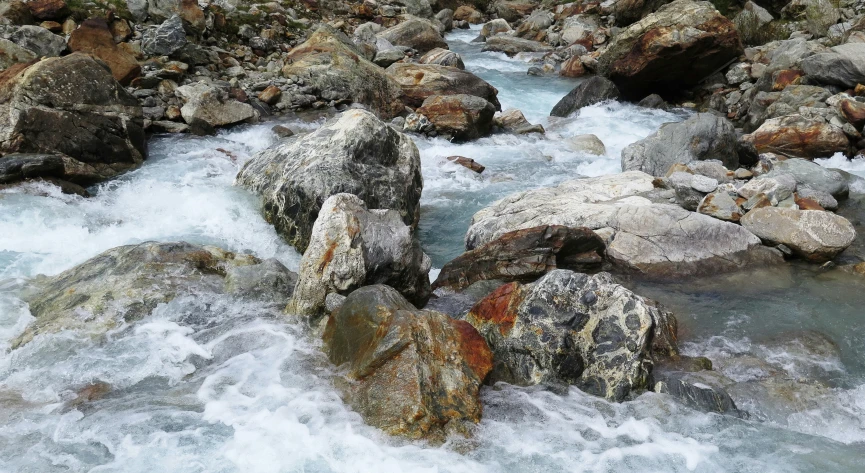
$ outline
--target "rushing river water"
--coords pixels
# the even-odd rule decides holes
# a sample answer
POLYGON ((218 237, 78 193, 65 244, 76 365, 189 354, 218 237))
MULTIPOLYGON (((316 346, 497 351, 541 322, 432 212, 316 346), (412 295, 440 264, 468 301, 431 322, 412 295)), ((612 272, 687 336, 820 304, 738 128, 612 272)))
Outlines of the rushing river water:
MULTIPOLYGON (((178 136, 153 138, 148 162, 140 169, 92 189, 92 199, 63 195, 48 185, 33 185, 0 193, 0 425, 0 472, 472 472, 841 472, 865 471, 865 292, 860 278, 796 266, 669 285, 633 283, 639 292, 662 301, 678 314, 685 353, 711 357, 720 371, 742 384, 737 394, 750 419, 702 413, 683 407, 664 395, 646 393, 632 401, 615 405, 573 389, 566 395, 503 385, 483 389, 484 417, 473 439, 434 446, 385 437, 344 405, 332 385, 334 372, 311 339, 273 308, 206 294, 190 294, 158 307, 150 317, 96 340, 71 331, 40 337, 19 350, 8 351, 8 342, 33 319, 18 294, 36 274, 56 274, 112 247, 149 240, 205 243, 279 259, 294 270, 300 258, 259 215, 257 199, 231 184, 241 163, 272 142, 271 123, 228 130, 209 138, 178 136), (98 381, 113 388, 103 399, 80 405, 69 404, 78 389, 98 381), (769 369, 781 384, 768 386, 757 381, 769 369)), ((545 137, 498 135, 459 146, 440 139, 415 139, 422 153, 424 180, 421 238, 436 267, 458 254, 472 213, 512 191, 554 184, 568 178, 618 172, 620 149, 686 113, 655 111, 615 102, 589 107, 575 117, 553 121, 546 116, 556 101, 575 85, 574 81, 526 76, 527 63, 480 51, 480 44, 468 43, 478 31, 458 31, 447 38, 471 70, 498 87, 503 108, 515 107, 548 130, 545 137), (593 132, 607 145, 605 157, 570 152, 562 139, 593 132), (480 177, 444 159, 455 154, 471 157, 488 167, 480 177)), ((845 166, 854 171, 865 166, 833 160, 823 164, 845 166)), ((319 124, 291 121, 293 129, 311 129, 319 124)))

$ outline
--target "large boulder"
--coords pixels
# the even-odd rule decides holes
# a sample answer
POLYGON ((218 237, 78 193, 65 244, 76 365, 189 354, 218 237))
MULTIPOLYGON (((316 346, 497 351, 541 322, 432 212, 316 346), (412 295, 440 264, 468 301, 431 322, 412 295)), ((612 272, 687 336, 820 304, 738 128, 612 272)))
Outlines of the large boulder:
POLYGON ((85 53, 100 59, 108 65, 114 78, 123 85, 128 85, 130 81, 140 75, 141 68, 134 56, 116 44, 107 22, 102 17, 85 20, 70 36, 68 42, 68 46, 71 51, 85 53))
POLYGON ((472 250, 492 241, 509 232, 541 225, 561 225, 571 227, 584 227, 610 234, 605 256, 617 269, 650 278, 663 279, 736 270, 751 265, 759 265, 781 262, 781 253, 761 245, 760 239, 740 226, 686 210, 676 205, 654 203, 663 199, 654 188, 654 177, 639 171, 630 171, 615 175, 566 181, 556 187, 535 189, 510 195, 475 214, 466 237, 466 249, 472 250))
POLYGON ((407 15, 403 19, 400 23, 378 34, 377 37, 387 40, 393 45, 409 47, 416 50, 422 54, 436 48, 448 49, 448 46, 442 37, 436 25, 431 21, 407 15))
POLYGON ((550 52, 553 48, 540 42, 532 40, 502 34, 487 38, 482 50, 486 52, 502 52, 509 56, 513 56, 520 53, 529 52, 550 52))
POLYGON ((739 165, 737 150, 737 138, 734 126, 729 120, 709 113, 698 113, 682 122, 665 124, 655 133, 644 139, 631 144, 622 151, 621 158, 623 171, 639 170, 655 176, 664 176, 672 165, 679 163, 683 164, 711 159, 720 160, 727 169, 736 169, 739 165))
POLYGON ((483 14, 476 10, 473 6, 467 5, 460 5, 454 12, 453 19, 459 21, 465 21, 472 24, 479 24, 483 23, 484 19, 483 14))
POLYGON ((179 16, 174 15, 159 25, 146 30, 143 36, 141 44, 142 50, 145 54, 156 56, 166 56, 174 54, 182 49, 187 44, 187 40, 183 26, 183 22, 179 16))
POLYGON ((325 200, 334 194, 349 193, 360 197, 368 208, 397 210, 405 224, 413 228, 417 225, 420 209, 419 200, 423 186, 418 149, 409 138, 375 117, 372 113, 361 110, 350 110, 311 133, 292 141, 281 142, 257 154, 244 165, 236 179, 236 183, 261 195, 263 199, 263 211, 266 218, 288 242, 304 252, 309 244, 313 226, 325 200))
POLYGON ((325 100, 358 102, 367 106, 382 118, 389 119, 403 112, 404 106, 401 100, 402 88, 380 68, 365 58, 347 36, 331 27, 324 24, 303 43, 290 51, 282 73, 287 77, 299 79, 312 90, 315 95, 325 100))
POLYGON ((806 58, 801 61, 801 68, 810 79, 827 84, 833 84, 853 88, 859 83, 865 83, 865 43, 856 43, 852 42, 832 47, 829 51, 815 54, 806 58))
POLYGON ((599 55, 597 72, 612 80, 627 99, 639 99, 651 93, 672 96, 680 94, 682 90, 694 85, 740 55, 743 51, 739 36, 732 22, 717 11, 708 1, 675 0, 628 27, 614 38, 608 47, 599 55))
POLYGON ((494 363, 489 382, 502 381, 518 385, 546 384, 551 386, 574 384, 584 391, 615 401, 623 401, 631 392, 647 388, 651 365, 651 342, 655 322, 663 317, 657 306, 616 283, 607 272, 591 276, 564 270, 553 270, 534 283, 526 285, 514 282, 504 285, 476 304, 465 318, 484 336, 493 354, 494 363))
POLYGON ((250 255, 241 255, 210 246, 201 246, 183 242, 173 243, 145 243, 113 248, 55 276, 35 280, 35 287, 28 291, 25 297, 35 321, 13 343, 14 348, 27 343, 37 335, 69 330, 80 330, 98 336, 110 330, 146 317, 160 304, 168 303, 177 297, 189 294, 216 293, 256 299, 278 306, 285 304, 294 288, 296 276, 275 260, 262 261, 250 255))
POLYGON ((428 64, 421 64, 396 63, 387 68, 386 73, 401 86, 405 94, 404 100, 410 106, 419 108, 427 98, 436 95, 452 95, 465 94, 480 97, 493 104, 497 110, 502 110, 497 98, 498 90, 487 82, 470 72, 453 67, 428 64))
POLYGON ((65 57, 45 59, 34 64, 17 64, 0 74, 0 153, 62 153, 89 170, 90 180, 79 184, 90 184, 116 175, 141 164, 146 157, 146 146, 141 108, 137 100, 118 83, 106 67, 89 56, 81 54, 73 54, 65 57))
POLYGON ((426 116, 433 125, 438 133, 450 135, 457 140, 471 140, 488 135, 492 128, 494 115, 496 111, 495 106, 483 98, 465 94, 443 96, 432 96, 426 99, 415 112, 426 116))
POLYGON ((411 228, 404 223, 398 211, 385 209, 368 210, 361 198, 350 194, 336 194, 325 200, 313 227, 310 242, 300 263, 299 278, 293 297, 286 310, 290 313, 315 318, 324 315, 326 298, 329 293, 347 295, 359 287, 377 284, 384 284, 394 288, 414 304, 421 307, 426 303, 430 295, 429 271, 431 262, 421 249, 420 244, 411 228))
POLYGON ((562 117, 566 117, 576 111, 584 107, 607 100, 615 100, 619 98, 620 94, 618 89, 614 83, 607 79, 599 76, 594 76, 582 82, 572 90, 556 104, 550 113, 551 116, 562 117))
POLYGON ((741 225, 762 239, 772 243, 783 244, 792 249, 794 253, 811 262, 821 263, 832 259, 851 244, 856 237, 856 231, 850 222, 843 217, 827 211, 819 210, 801 210, 794 208, 762 207, 749 211, 741 220, 741 225))
POLYGON ((462 290, 479 281, 492 280, 529 282, 554 269, 567 269, 585 272, 600 267, 605 247, 603 240, 590 229, 548 225, 518 230, 504 234, 499 238, 468 252, 445 264, 433 285, 434 289, 445 287, 456 290, 462 290))
POLYGON ((199 82, 178 87, 174 93, 185 102, 181 109, 181 115, 187 124, 193 124, 200 119, 213 127, 224 126, 256 119, 259 113, 249 104, 240 102, 232 98, 227 90, 215 87, 204 82, 199 82))
POLYGON ((801 192, 803 188, 807 188, 827 193, 836 198, 843 198, 848 195, 849 187, 845 174, 837 170, 827 168, 808 160, 795 159, 780 160, 773 163, 771 171, 760 176, 760 178, 773 178, 782 174, 791 175, 796 182, 797 188, 801 192))
POLYGON ((829 157, 838 152, 846 152, 850 145, 848 138, 841 128, 835 126, 818 117, 809 118, 796 114, 767 120, 758 128, 750 134, 742 136, 744 140, 753 143, 759 153, 771 152, 790 157, 808 158, 829 157))
POLYGON ((38 57, 56 57, 61 55, 67 48, 65 39, 61 36, 53 34, 48 30, 39 26, 31 25, 13 27, 0 27, 0 36, 11 41, 21 47, 31 51, 38 57))
POLYGON ((342 386, 347 403, 369 423, 390 434, 414 438, 424 438, 440 442, 450 433, 469 433, 472 426, 480 420, 482 409, 478 390, 492 367, 492 355, 484 340, 471 325, 437 312, 415 309, 394 288, 377 285, 361 288, 349 295, 341 307, 330 316, 324 333, 324 350, 332 363, 347 366, 348 382, 342 386))

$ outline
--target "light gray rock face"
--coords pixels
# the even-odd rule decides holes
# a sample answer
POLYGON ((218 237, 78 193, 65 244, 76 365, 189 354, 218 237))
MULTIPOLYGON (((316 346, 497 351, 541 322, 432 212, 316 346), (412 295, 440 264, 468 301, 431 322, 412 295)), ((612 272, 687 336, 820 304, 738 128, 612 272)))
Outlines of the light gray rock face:
POLYGON ((262 261, 252 256, 235 254, 215 247, 195 245, 183 242, 173 243, 146 243, 113 248, 71 269, 52 277, 37 280, 35 289, 26 296, 31 312, 36 319, 12 345, 17 347, 29 342, 36 335, 68 330, 80 330, 99 336, 112 328, 144 318, 159 304, 167 303, 181 295, 210 293, 257 299, 281 306, 289 299, 294 286, 296 276, 275 260, 262 261))
POLYGON ((145 32, 142 40, 142 49, 147 55, 166 56, 173 54, 183 48, 187 43, 182 20, 178 15, 174 15, 158 26, 150 29, 145 32))
POLYGON ((498 18, 485 23, 481 29, 480 35, 486 38, 502 33, 506 33, 512 31, 511 27, 505 19, 498 18))
POLYGON ((32 51, 22 47, 11 41, 0 37, 0 69, 6 69, 12 65, 18 63, 30 62, 37 59, 39 57, 32 51))
POLYGON ((116 82, 107 68, 89 56, 81 54, 73 54, 62 57, 45 59, 29 66, 21 64, 4 71, 0 85, 0 154, 23 153, 60 153, 69 157, 64 161, 67 168, 64 174, 79 184, 89 185, 140 165, 146 157, 146 145, 143 127, 142 110, 137 100, 116 82))
POLYGON ((458 53, 440 48, 436 48, 429 51, 420 58, 418 62, 421 64, 435 64, 437 65, 453 67, 464 70, 465 66, 461 57, 458 53))
POLYGON ((790 174, 778 174, 772 177, 765 177, 761 176, 748 182, 739 188, 737 191, 740 196, 746 199, 758 198, 764 196, 773 205, 777 205, 781 202, 791 197, 796 190, 797 186, 796 180, 790 174))
POLYGON ((742 211, 733 197, 727 191, 719 190, 706 195, 702 200, 697 208, 697 212, 722 220, 731 221, 739 221, 742 211))
POLYGON ((257 154, 245 164, 237 176, 236 183, 262 196, 264 215, 284 238, 303 252, 309 244, 312 228, 325 200, 333 194, 350 193, 360 197, 369 208, 398 210, 403 222, 413 228, 417 225, 420 210, 419 201, 423 186, 418 149, 409 138, 378 119, 370 111, 350 110, 311 133, 292 141, 279 143, 257 154))
POLYGON ((416 306, 423 307, 430 295, 429 273, 431 262, 428 256, 423 253, 411 227, 404 224, 398 211, 382 209, 368 210, 361 199, 351 194, 336 194, 325 200, 313 227, 309 245, 300 263, 299 278, 293 297, 286 310, 290 313, 315 318, 325 315, 327 295, 331 293, 346 295, 359 287, 377 284, 384 284, 393 287, 416 306))
POLYGON ((432 8, 428 0, 392 0, 392 3, 403 6, 407 14, 417 16, 423 18, 428 18, 432 17, 432 8))
POLYGON ((631 392, 646 388, 650 369, 651 339, 656 322, 667 316, 653 302, 642 298, 615 282, 607 272, 591 276, 566 270, 553 270, 532 284, 509 283, 501 287, 475 305, 466 318, 487 341, 494 355, 490 382, 503 381, 519 385, 547 384, 551 385, 574 384, 584 391, 615 401, 624 400, 631 392))
POLYGON ((437 27, 431 21, 406 15, 402 22, 378 34, 377 36, 387 40, 394 45, 410 47, 421 53, 437 48, 448 49, 447 44, 441 36, 437 27))
POLYGON ((126 0, 126 4, 129 11, 133 18, 138 21, 142 21, 146 19, 148 15, 148 9, 147 0, 126 0))
POLYGON ((848 43, 833 47, 827 52, 819 53, 802 60, 801 67, 808 77, 823 83, 839 85, 845 87, 853 87, 858 83, 865 83, 865 43, 848 43))
POLYGON ((454 15, 454 11, 448 8, 443 9, 436 13, 434 18, 440 22, 443 26, 445 31, 450 31, 453 29, 454 15))
POLYGON ((729 271, 755 264, 780 263, 780 254, 761 245, 760 239, 740 226, 688 211, 676 205, 658 204, 649 199, 654 193, 653 177, 637 170, 616 175, 567 181, 555 187, 532 190, 513 194, 476 213, 466 236, 466 247, 470 250, 495 239, 507 232, 542 225, 562 225, 572 227, 587 227, 595 230, 608 229, 613 233, 605 255, 619 269, 652 278, 673 278, 696 274, 729 271))
POLYGON ((182 118, 190 125, 196 120, 202 120, 215 127, 233 124, 257 118, 257 112, 251 105, 239 102, 229 97, 227 91, 200 82, 183 86, 177 88, 175 94, 186 102, 181 109, 182 118))
POLYGON ((682 122, 665 124, 656 133, 625 148, 622 152, 622 167, 623 171, 638 170, 656 176, 664 176, 673 164, 686 164, 691 162, 712 159, 720 160, 723 165, 729 169, 736 169, 739 165, 736 145, 737 139, 734 126, 729 120, 707 113, 699 113, 682 122))
POLYGON ((620 95, 618 90, 614 83, 607 79, 599 76, 594 76, 582 82, 572 90, 555 105, 550 114, 551 116, 560 117, 566 117, 579 109, 605 100, 618 99, 620 95))
POLYGON ((787 115, 798 114, 800 107, 819 108, 826 108, 825 100, 832 96, 831 92, 821 87, 806 85, 792 85, 785 88, 774 102, 766 108, 765 114, 762 118, 757 118, 753 121, 765 121, 765 119, 775 118, 787 115))
POLYGON ((501 34, 494 36, 488 37, 481 51, 498 52, 503 52, 509 56, 513 56, 519 53, 526 52, 551 52, 553 48, 537 41, 501 34))
POLYGON ((817 263, 829 261, 851 244, 857 235, 851 223, 843 217, 827 211, 813 210, 801 210, 794 208, 763 207, 752 210, 741 219, 742 225, 763 240, 786 245, 802 258, 817 263))
POLYGON ((826 168, 806 159, 792 158, 774 163, 772 171, 761 176, 771 178, 781 174, 791 175, 799 188, 804 187, 825 192, 836 198, 845 198, 849 191, 847 180, 843 174, 837 170, 826 168))
POLYGON ((32 25, 0 27, 0 35, 16 44, 20 47, 31 51, 38 57, 56 57, 61 55, 65 51, 67 46, 65 39, 61 36, 53 34, 48 30, 39 26, 32 25))

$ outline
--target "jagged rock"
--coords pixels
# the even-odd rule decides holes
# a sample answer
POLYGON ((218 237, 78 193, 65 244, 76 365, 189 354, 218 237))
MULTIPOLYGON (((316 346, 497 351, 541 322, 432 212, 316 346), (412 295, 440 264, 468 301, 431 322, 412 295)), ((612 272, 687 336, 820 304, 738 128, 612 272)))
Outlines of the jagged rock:
POLYGON ((562 117, 566 117, 581 108, 600 102, 607 100, 614 100, 619 98, 619 92, 616 85, 604 77, 594 76, 582 82, 572 90, 555 105, 550 114, 551 116, 562 117))
POLYGON ((623 171, 639 170, 655 176, 664 176, 673 164, 680 163, 684 164, 707 159, 718 159, 728 169, 735 169, 739 166, 737 148, 737 138, 734 126, 730 121, 709 113, 698 113, 683 122, 664 124, 656 133, 625 148, 622 152, 622 167, 623 171))
POLYGON ((733 21, 740 29, 744 26, 754 28, 750 25, 756 25, 756 27, 761 27, 770 23, 775 19, 770 12, 754 2, 749 0, 743 6, 742 11, 737 14, 733 21))
POLYGON ((387 67, 405 58, 406 53, 404 49, 395 47, 390 47, 392 48, 378 50, 372 61, 380 67, 387 67))
POLYGON ((647 388, 650 367, 650 342, 655 320, 661 317, 655 305, 614 282, 610 274, 602 273, 591 276, 564 270, 553 270, 533 284, 510 283, 501 287, 475 305, 466 318, 486 340, 493 353, 493 369, 490 375, 490 382, 502 381, 519 385, 547 384, 551 385, 574 384, 584 391, 615 401, 623 401, 631 392, 647 388))
POLYGON ((480 35, 485 38, 491 37, 501 33, 506 33, 512 31, 511 27, 505 19, 498 18, 485 23, 481 29, 480 35))
POLYGON ((142 49, 145 54, 157 56, 168 56, 177 52, 187 44, 186 36, 183 27, 183 22, 179 16, 174 15, 155 28, 147 29, 144 34, 141 45, 142 49))
POLYGON ((553 48, 537 41, 506 35, 495 35, 497 36, 488 37, 481 51, 498 52, 503 52, 509 56, 513 56, 519 53, 528 52, 551 52, 553 48))
POLYGON ((181 114, 186 123, 192 125, 194 121, 199 120, 203 121, 212 127, 224 126, 257 118, 257 112, 251 105, 232 99, 226 91, 209 85, 203 82, 200 82, 179 87, 175 90, 175 94, 186 102, 181 108, 181 114))
POLYGON ((142 110, 137 100, 117 83, 106 68, 88 55, 73 54, 65 57, 45 59, 34 64, 16 64, 0 74, 0 153, 60 153, 72 159, 65 164, 80 170, 69 169, 67 174, 91 176, 75 183, 88 184, 111 177, 141 164, 146 157, 146 146, 143 128, 142 110))
POLYGON ((525 18, 517 29, 515 33, 517 37, 540 41, 545 38, 547 30, 551 27, 555 20, 552 12, 539 9, 534 11, 526 18, 525 18))
POLYGON ((347 365, 348 382, 342 386, 347 403, 369 423, 393 435, 442 441, 450 433, 468 433, 471 426, 479 421, 482 411, 478 390, 492 367, 492 354, 484 340, 471 325, 437 312, 415 309, 394 288, 376 285, 360 288, 349 295, 340 308, 329 317, 324 336, 324 351, 334 365, 347 365))
POLYGON ((581 135, 570 137, 565 140, 566 145, 572 150, 579 152, 598 156, 602 156, 606 154, 606 149, 604 144, 596 135, 590 134, 584 134, 586 135, 581 135))
POLYGON ((865 103, 847 99, 840 102, 839 110, 844 118, 858 130, 862 130, 865 125, 865 103))
POLYGON ((715 274, 748 266, 777 263, 782 260, 778 253, 761 245, 758 238, 740 226, 688 211, 676 205, 656 204, 649 199, 654 191, 653 177, 637 170, 616 175, 566 181, 556 187, 531 190, 513 194, 476 213, 466 236, 466 247, 469 251, 512 231, 543 225, 560 225, 572 227, 587 227, 594 230, 607 229, 613 234, 607 244, 606 257, 618 269, 651 278, 664 279, 704 273, 715 274))
POLYGON ((500 110, 501 106, 497 98, 498 90, 488 83, 470 72, 451 67, 428 64, 421 65, 417 64, 397 63, 387 68, 386 73, 401 86, 405 94, 405 101, 410 106, 419 108, 427 98, 436 95, 441 96, 463 94, 471 95, 483 98, 494 105, 496 110, 500 110))
POLYGON ((402 22, 376 35, 388 41, 393 45, 409 47, 423 53, 436 48, 448 49, 447 44, 441 36, 437 27, 430 21, 408 15, 402 17, 402 22))
POLYGON ((313 225, 325 200, 332 195, 340 193, 351 193, 361 198, 368 208, 398 210, 404 223, 414 228, 419 220, 419 201, 423 184, 420 168, 419 152, 410 138, 396 131, 369 112, 355 109, 350 110, 311 133, 294 140, 281 142, 257 154, 244 165, 237 177, 236 183, 261 195, 263 199, 263 211, 267 220, 273 223, 283 238, 303 252, 308 247, 313 225))
POLYGON ((383 119, 389 119, 405 111, 401 99, 403 89, 378 67, 364 58, 347 36, 331 27, 324 25, 317 30, 305 42, 288 52, 286 64, 282 71, 284 76, 300 78, 315 94, 325 100, 347 100, 366 105, 383 119))
POLYGON ((91 334, 100 335, 125 323, 137 321, 149 315, 158 304, 167 303, 181 295, 206 293, 227 294, 258 299, 280 306, 290 297, 296 276, 275 260, 262 261, 250 255, 240 255, 214 247, 184 243, 146 243, 113 248, 58 275, 36 280, 34 290, 26 296, 30 311, 36 319, 12 345, 16 347, 25 344, 38 335, 68 330, 82 330, 91 334))
POLYGON ((496 110, 493 104, 482 98, 465 94, 443 96, 434 95, 426 99, 415 112, 426 116, 435 127, 437 132, 450 135, 459 140, 471 140, 488 135, 493 125, 493 119, 496 110))
POLYGON ((22 47, 9 40, 0 37, 0 70, 8 68, 14 64, 30 62, 39 58, 33 51, 22 47))
POLYGON ((854 87, 859 83, 865 83, 865 43, 848 43, 832 47, 829 51, 812 55, 802 60, 801 65, 802 69, 810 79, 827 84, 834 84, 846 87, 854 87))
POLYGON ((393 0, 393 3, 403 6, 407 14, 417 16, 423 18, 428 18, 432 17, 432 8, 428 0, 393 0))
POLYGON ((741 224, 748 230, 762 239, 773 243, 786 245, 802 258, 815 263, 822 263, 832 259, 851 244, 857 235, 851 223, 844 218, 827 211, 809 210, 800 210, 793 208, 764 207, 751 210, 741 220, 741 224))
POLYGON ((741 217, 742 211, 734 198, 727 192, 723 190, 708 193, 701 201, 697 209, 697 212, 722 220, 737 222, 741 217))
POLYGON ((742 197, 751 201, 743 205, 748 211, 752 208, 749 204, 754 203, 751 199, 764 199, 771 205, 777 205, 781 202, 790 198, 795 191, 797 186, 795 178, 788 174, 781 173, 771 177, 765 177, 761 176, 748 182, 737 189, 737 193, 742 197))
POLYGON ((115 80, 124 85, 128 85, 130 81, 140 75, 141 68, 134 56, 116 45, 108 24, 104 19, 94 18, 85 21, 69 36, 68 46, 71 51, 85 53, 104 61, 109 67, 115 80))
POLYGON ((743 53, 738 33, 732 22, 719 13, 710 3, 687 0, 675 0, 628 27, 616 36, 598 58, 598 72, 612 80, 618 87, 624 97, 636 100, 654 92, 663 95, 677 95, 684 89, 694 85, 743 53))
POLYGON ((158 21, 166 20, 176 15, 195 29, 202 30, 205 25, 205 16, 203 11, 196 0, 147 0, 147 14, 154 19, 158 21))
POLYGON ((53 34, 48 30, 39 26, 31 25, 24 25, 5 30, 2 36, 23 48, 31 51, 39 57, 56 57, 61 55, 67 48, 65 39, 61 36, 53 34))
POLYGON ((432 64, 453 67, 464 70, 465 66, 461 57, 458 53, 444 49, 436 48, 429 51, 420 58, 418 62, 421 64, 432 64))
POLYGON ((559 268, 585 272, 599 268, 603 259, 604 243, 600 237, 588 228, 572 228, 553 225, 529 228, 507 233, 497 239, 468 252, 445 264, 433 285, 433 289, 444 287, 461 290, 479 281, 491 280, 531 282, 549 271, 559 268))
POLYGON ((757 129, 750 134, 744 135, 743 139, 752 142, 760 153, 772 152, 790 157, 812 158, 832 156, 835 152, 846 152, 849 146, 849 141, 845 133, 839 128, 820 119, 814 118, 807 118, 800 115, 791 115, 767 120, 757 129))
POLYGON ((430 292, 429 271, 431 263, 429 257, 422 251, 411 227, 404 224, 398 210, 368 210, 361 199, 351 194, 336 194, 325 200, 313 227, 310 242, 300 263, 299 278, 293 297, 285 311, 293 314, 316 318, 325 314, 326 296, 331 293, 346 295, 360 287, 376 284, 384 284, 394 288, 415 305, 421 307, 429 300, 430 292))
POLYGON ((540 133, 544 135, 545 131, 542 125, 534 125, 529 122, 520 110, 516 109, 508 109, 494 117, 495 125, 511 133, 517 134, 540 133))
POLYGON ((572 78, 581 77, 589 74, 589 72, 585 66, 581 56, 575 55, 561 64, 559 75, 572 78))

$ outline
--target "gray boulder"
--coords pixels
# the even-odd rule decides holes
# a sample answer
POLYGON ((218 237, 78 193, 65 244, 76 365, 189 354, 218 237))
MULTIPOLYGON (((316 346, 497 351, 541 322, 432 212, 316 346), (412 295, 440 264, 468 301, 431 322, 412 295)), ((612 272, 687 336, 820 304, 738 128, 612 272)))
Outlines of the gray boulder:
POLYGON ((507 35, 501 34, 487 38, 482 50, 486 52, 502 52, 509 56, 513 56, 519 53, 530 52, 550 52, 553 48, 540 42, 507 35))
POLYGON ((782 174, 791 175, 796 182, 798 188, 804 187, 825 192, 836 198, 843 198, 847 196, 849 191, 847 180, 841 172, 821 166, 809 160, 798 158, 789 159, 775 162, 772 170, 760 177, 772 178, 782 174))
POLYGON ((550 114, 551 116, 562 117, 566 117, 581 108, 600 102, 607 100, 615 100, 619 98, 620 94, 615 84, 603 77, 598 76, 594 76, 582 82, 572 90, 555 105, 550 114))
POLYGON ((830 260, 849 246, 856 239, 856 232, 852 224, 845 218, 827 211, 815 210, 801 210, 794 208, 763 207, 751 210, 741 220, 741 225, 762 239, 772 243, 785 245, 802 258, 815 263, 822 263, 830 260))
POLYGON ((859 83, 865 83, 865 43, 847 43, 830 48, 830 51, 820 53, 807 57, 801 61, 801 67, 809 78, 826 84, 833 84, 845 87, 854 87, 859 83))
POLYGON ((313 227, 310 242, 300 263, 299 278, 293 297, 286 310, 290 313, 315 318, 325 314, 327 295, 333 293, 347 295, 359 287, 377 284, 384 284, 393 287, 416 306, 422 307, 430 297, 429 271, 431 262, 421 249, 420 244, 411 228, 404 223, 398 210, 368 210, 361 199, 352 194, 336 194, 325 200, 313 227))
POLYGON ((385 39, 394 45, 409 47, 423 53, 436 48, 448 49, 447 44, 441 36, 437 27, 434 23, 428 20, 406 15, 402 22, 378 34, 377 37, 385 39))
POLYGON ((185 102, 181 109, 181 114, 187 124, 192 124, 199 119, 213 127, 224 126, 254 119, 258 117, 258 112, 250 105, 230 98, 227 91, 201 82, 192 84, 186 85, 177 88, 174 93, 185 102))
POLYGON ((440 48, 436 48, 429 51, 421 57, 418 61, 421 64, 432 64, 453 67, 464 70, 465 66, 461 57, 458 53, 440 48))
POLYGON ((157 27, 146 30, 141 43, 143 52, 149 55, 160 56, 169 56, 182 49, 187 43, 186 37, 183 27, 183 21, 179 16, 173 15, 157 27))
POLYGON ((656 133, 625 148, 622 152, 622 167, 623 171, 638 170, 656 176, 664 176, 673 164, 686 164, 691 162, 712 159, 718 160, 729 169, 738 168, 737 139, 734 125, 728 120, 709 113, 699 113, 682 122, 665 124, 656 133))
POLYGON ((59 56, 67 49, 66 40, 61 36, 53 34, 48 30, 40 26, 30 25, 12 26, 0 27, 0 36, 11 41, 20 47, 32 52, 38 57, 55 57, 59 56))
POLYGON ((692 369, 688 367, 682 368, 686 363, 665 360, 655 363, 652 372, 652 389, 656 392, 670 395, 689 407, 706 412, 713 412, 725 414, 744 415, 738 410, 734 401, 726 390, 726 386, 734 385, 734 381, 719 373, 710 369, 692 369))
POLYGON ((355 109, 350 110, 311 133, 294 140, 278 143, 254 156, 243 167, 237 176, 236 183, 262 196, 264 214, 282 236, 302 252, 308 247, 314 224, 325 200, 334 194, 349 193, 360 197, 369 208, 395 210, 399 213, 403 222, 413 228, 417 225, 420 210, 419 201, 423 184, 420 168, 420 157, 417 148, 409 138, 378 119, 370 112, 355 109))

